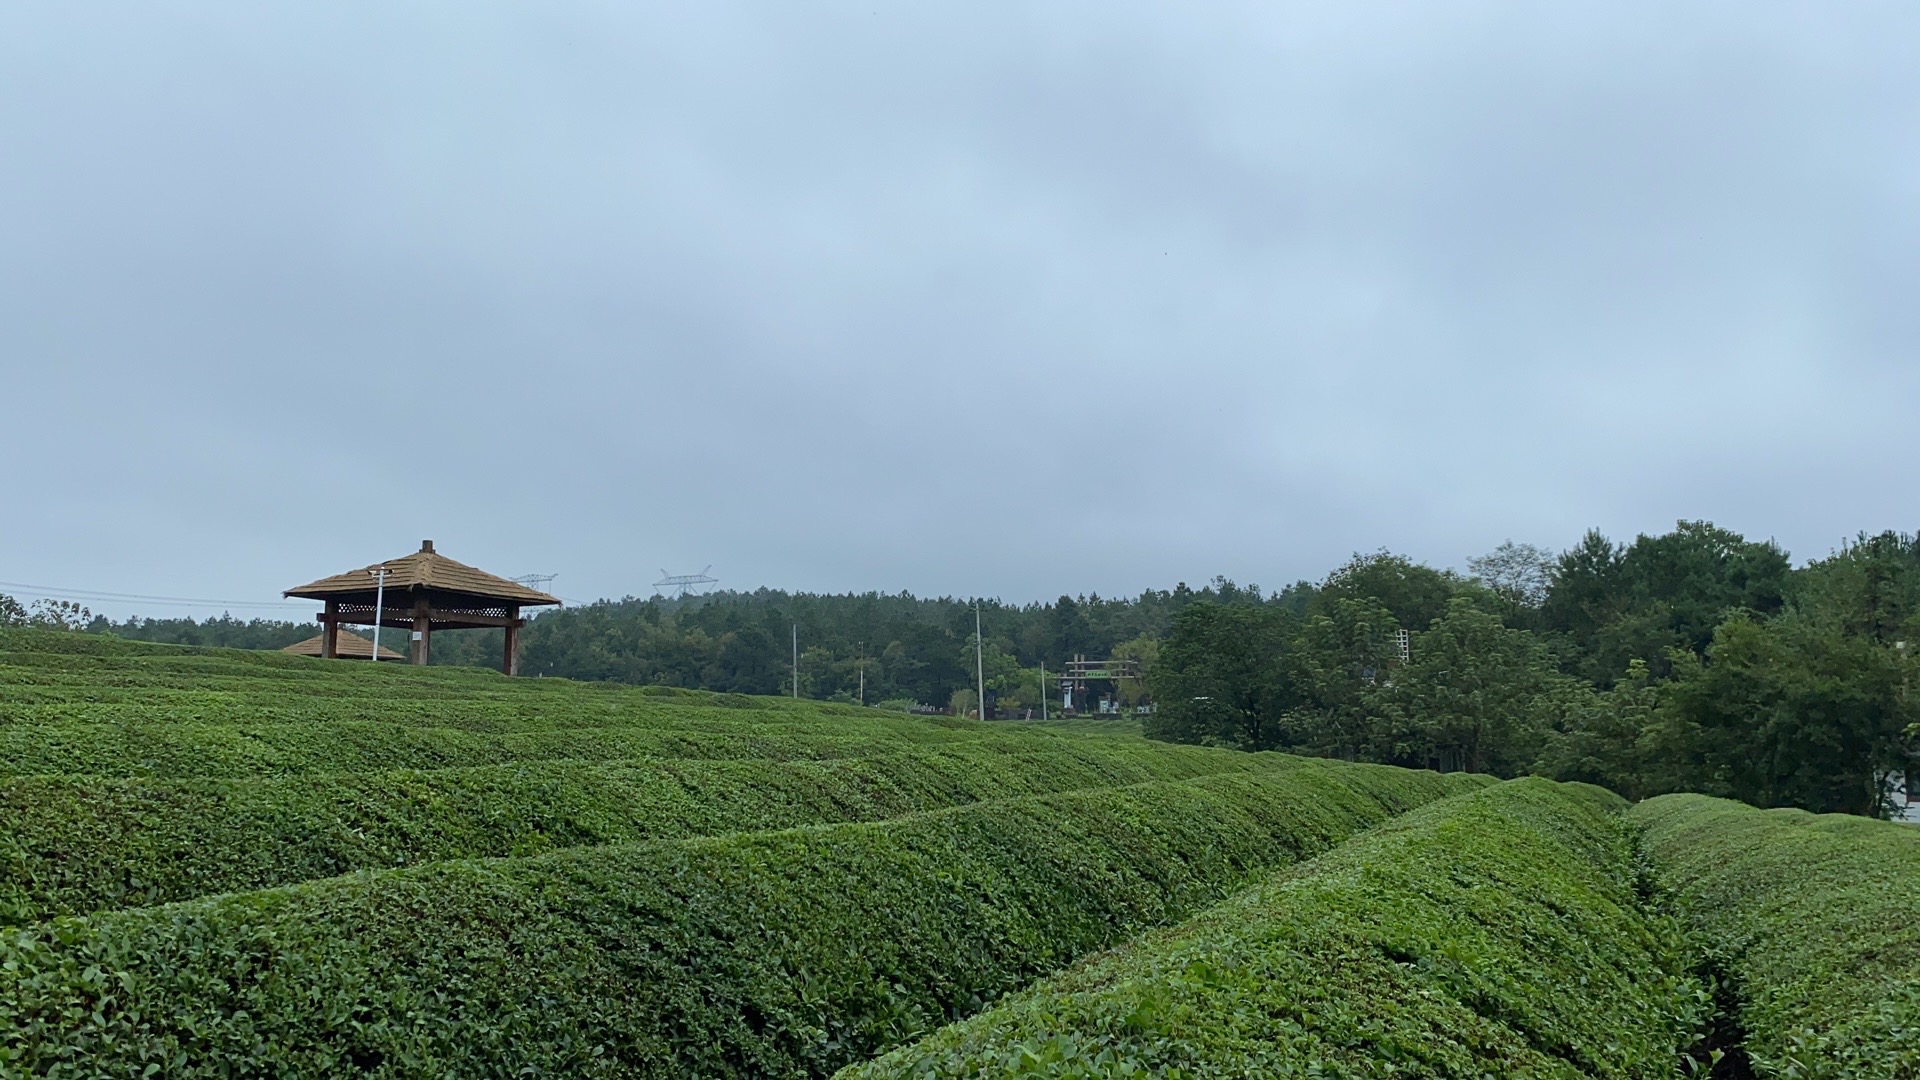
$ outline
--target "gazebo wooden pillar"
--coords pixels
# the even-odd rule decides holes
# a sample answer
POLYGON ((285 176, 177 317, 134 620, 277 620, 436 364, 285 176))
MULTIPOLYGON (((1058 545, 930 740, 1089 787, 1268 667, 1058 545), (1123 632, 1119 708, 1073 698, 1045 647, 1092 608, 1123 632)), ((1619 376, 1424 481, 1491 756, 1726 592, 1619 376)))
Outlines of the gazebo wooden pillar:
POLYGON ((437 630, 500 627, 504 632, 503 671, 510 676, 518 673, 517 632, 525 623, 520 609, 561 603, 557 598, 437 554, 430 539, 419 550, 404 557, 331 576, 284 592, 284 596, 323 600, 321 655, 337 657, 339 625, 374 625, 377 605, 379 625, 411 631, 409 658, 416 666, 429 663, 431 635, 437 630), (385 569, 384 597, 380 595, 380 570, 385 569))
POLYGON ((325 614, 322 620, 322 657, 330 659, 338 658, 338 604, 336 600, 329 599, 325 603, 325 614))
POLYGON ((424 666, 429 663, 432 609, 428 600, 424 595, 416 598, 413 611, 410 659, 414 665, 424 666))

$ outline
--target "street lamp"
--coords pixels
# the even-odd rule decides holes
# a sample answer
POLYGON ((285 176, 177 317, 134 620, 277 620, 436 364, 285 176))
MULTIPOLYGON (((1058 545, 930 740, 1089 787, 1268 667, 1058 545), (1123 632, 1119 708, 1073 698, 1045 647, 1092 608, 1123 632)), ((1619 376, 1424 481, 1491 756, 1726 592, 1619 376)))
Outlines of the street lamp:
POLYGON ((383 614, 384 582, 390 570, 383 564, 368 570, 377 577, 376 604, 373 639, 370 659, 376 663, 379 658, 381 621, 383 614))

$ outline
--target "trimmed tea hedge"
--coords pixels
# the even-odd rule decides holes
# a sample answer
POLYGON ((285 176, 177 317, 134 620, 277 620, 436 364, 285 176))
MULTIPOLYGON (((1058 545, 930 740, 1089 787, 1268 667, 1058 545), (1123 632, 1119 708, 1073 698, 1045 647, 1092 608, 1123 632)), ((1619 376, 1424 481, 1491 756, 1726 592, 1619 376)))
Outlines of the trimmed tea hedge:
POLYGON ((850 719, 855 730, 878 729, 908 735, 938 727, 980 728, 978 721, 905 715, 841 704, 650 686, 644 687, 554 679, 509 679, 478 669, 413 667, 405 664, 351 664, 265 652, 158 645, 52 632, 0 629, 0 726, 8 722, 166 720, 250 724, 365 719, 492 730, 644 722, 670 713, 675 723, 696 720, 714 725, 815 723, 823 716, 850 719))
POLYGON ((939 745, 981 737, 963 732, 940 732, 941 739, 896 740, 872 733, 838 733, 824 724, 805 734, 626 728, 549 729, 501 734, 363 721, 305 725, 280 724, 250 729, 240 725, 158 721, 133 724, 19 724, 0 727, 0 777, 62 775, 169 778, 274 776, 419 768, 449 768, 561 759, 609 761, 642 756, 785 760, 858 756, 893 746, 939 745))
POLYGON ((86 776, 172 780, 472 767, 552 760, 615 761, 643 756, 782 760, 842 758, 984 740, 1028 747, 1085 741, 1058 732, 940 717, 920 717, 837 704, 549 679, 507 679, 490 672, 322 661, 278 654, 151 645, 40 631, 0 630, 0 777, 86 776))
POLYGON ((1601 790, 1528 778, 1439 802, 1348 842, 1303 867, 1281 873, 1177 928, 1156 934, 1013 998, 990 1011, 841 1075, 849 1077, 1171 1076, 1294 1077, 1672 1077, 1712 1005, 1673 926, 1642 911, 1634 890, 1632 836, 1617 815, 1625 803, 1601 790))
POLYGON ((791 730, 831 717, 853 731, 873 730, 906 737, 943 728, 981 730, 979 721, 942 716, 918 716, 829 702, 800 701, 687 691, 669 687, 574 683, 561 680, 505 680, 495 674, 493 686, 406 682, 397 664, 365 669, 342 664, 320 679, 289 680, 273 677, 197 680, 188 676, 162 680, 123 671, 94 680, 66 677, 56 686, 40 680, 24 683, 6 677, 14 670, 0 662, 0 726, 11 723, 117 723, 155 721, 265 725, 377 720, 391 724, 459 728, 475 731, 518 731, 551 728, 675 725, 727 731, 746 727, 791 730))
POLYGON ((1890 1078, 1920 1076, 1920 828, 1844 815, 1813 815, 1799 810, 1766 810, 1698 795, 1669 795, 1647 801, 1634 809, 1661 882, 1676 893, 1708 945, 1718 951, 1741 1004, 1738 1016, 1756 1074, 1772 1077, 1890 1078))
POLYGON ((308 727, 336 722, 376 722, 391 726, 449 727, 478 732, 523 732, 546 728, 624 727, 791 732, 812 729, 829 717, 848 734, 876 733, 911 740, 942 729, 985 730, 977 721, 912 716, 833 703, 553 679, 506 679, 495 673, 461 668, 418 668, 403 664, 356 664, 229 649, 214 650, 113 641, 81 635, 0 629, 0 731, 13 724, 214 724, 258 728, 292 724, 308 727))
POLYGON ((1323 766, 1296 758, 1119 740, 1019 740, 1017 750, 985 741, 873 757, 820 761, 771 761, 640 759, 606 763, 550 761, 475 768, 230 780, 151 781, 61 777, 0 779, 0 925, 122 907, 143 906, 452 858, 528 855, 564 848, 886 818, 993 799, 1219 773, 1323 766))
POLYGON ((75 1076, 316 1075, 361 1068, 389 1075, 820 1075, 910 1039, 1142 927, 1173 921, 1218 899, 1253 872, 1316 853, 1406 806, 1477 786, 1483 779, 1376 768, 1326 766, 1033 797, 869 823, 582 850, 521 859, 446 863, 0 931, 0 1070, 75 1076))

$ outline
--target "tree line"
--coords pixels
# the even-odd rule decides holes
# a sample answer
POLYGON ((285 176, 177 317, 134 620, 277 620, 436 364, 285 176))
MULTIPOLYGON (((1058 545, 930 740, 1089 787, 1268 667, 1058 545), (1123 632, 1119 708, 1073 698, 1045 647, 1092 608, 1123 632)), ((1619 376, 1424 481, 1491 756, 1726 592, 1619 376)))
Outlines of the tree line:
POLYGON ((1602 784, 1633 798, 1680 790, 1700 791, 1760 804, 1883 816, 1920 765, 1920 715, 1908 693, 1920 640, 1920 538, 1896 532, 1860 536, 1832 555, 1796 569, 1780 548, 1701 522, 1682 522, 1670 533, 1617 543, 1595 531, 1559 555, 1510 542, 1458 575, 1385 553, 1356 557, 1315 587, 1303 608, 1281 604, 1207 605, 1176 613, 1151 680, 1159 704, 1147 727, 1156 738, 1512 776, 1529 773, 1602 784))
MULTIPOLYGON (((793 693, 793 634, 799 635, 798 693, 809 698, 974 710, 975 610, 980 614, 987 688, 1005 712, 1040 708, 1043 669, 1057 673, 1073 656, 1134 658, 1147 678, 1119 688, 1130 703, 1150 693, 1156 705, 1145 726, 1154 738, 1512 776, 1528 772, 1602 784, 1632 797, 1692 789, 1757 803, 1878 815, 1890 810, 1891 782, 1920 769, 1909 684, 1920 642, 1920 538, 1896 532, 1865 535, 1797 569, 1780 547, 1701 522, 1681 522, 1673 531, 1620 543, 1592 531, 1563 553, 1509 542, 1457 574, 1386 552, 1356 556, 1317 583, 1300 582, 1273 593, 1225 579, 1117 599, 1090 595, 1026 604, 880 593, 825 595, 771 590, 612 600, 537 615, 522 633, 522 673, 761 694, 793 693)), ((103 619, 76 607, 23 609, 0 600, 0 620, 33 621, 138 639, 249 648, 280 648, 319 632, 315 623, 253 619, 103 619)), ((498 667, 499 631, 436 634, 433 663, 498 667)))
MULTIPOLYGON (((1157 642, 1171 629, 1174 613, 1194 604, 1267 603, 1261 589, 1220 579, 1197 589, 1148 590, 1135 597, 1063 596, 1049 603, 1010 604, 999 601, 875 593, 827 595, 774 590, 726 591, 684 598, 623 598, 534 615, 519 637, 522 674, 679 686, 753 694, 793 693, 793 641, 798 631, 800 694, 812 698, 901 706, 916 704, 972 710, 976 682, 975 613, 979 609, 987 689, 1005 712, 1040 708, 1041 668, 1057 673, 1073 656, 1150 658, 1157 642)), ((95 617, 80 624, 88 631, 141 640, 246 648, 281 648, 320 632, 315 623, 222 616, 203 620, 136 618, 118 621, 95 617)), ((468 630, 434 635, 431 654, 433 664, 499 667, 500 631, 468 630)))

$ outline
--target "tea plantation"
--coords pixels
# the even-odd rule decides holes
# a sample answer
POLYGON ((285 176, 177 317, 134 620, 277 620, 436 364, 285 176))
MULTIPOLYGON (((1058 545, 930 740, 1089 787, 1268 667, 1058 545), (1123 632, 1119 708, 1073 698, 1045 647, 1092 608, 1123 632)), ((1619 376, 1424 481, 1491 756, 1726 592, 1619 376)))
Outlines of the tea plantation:
POLYGON ((829 704, 128 643, 82 635, 0 630, 0 1076, 833 1076, 1664 1076, 1711 1070, 1719 1031, 1744 1024, 1762 1076, 1895 1076, 1913 1068, 1919 938, 1893 894, 1920 879, 1920 838, 1896 826, 1769 813, 1687 796, 1633 807, 1599 789, 1155 743, 1100 725, 986 724, 829 704), (1800 887, 1799 864, 1851 875, 1851 886, 1800 887))
POLYGON ((1425 806, 1292 872, 1280 872, 1171 931, 1152 935, 844 1077, 980 1077, 1080 1075, 1669 1077, 1707 1019, 1709 1003, 1680 939, 1663 918, 1642 910, 1632 888, 1632 844, 1616 795, 1529 778, 1425 806))
POLYGON ((1646 842, 1663 879, 1695 922, 1702 940, 1745 999, 1739 1015, 1756 1072, 1766 1076, 1855 1078, 1920 1077, 1920 828, 1842 815, 1814 815, 1795 810, 1759 810, 1737 803, 1691 795, 1670 795, 1646 801, 1631 813, 1646 829, 1646 842))

